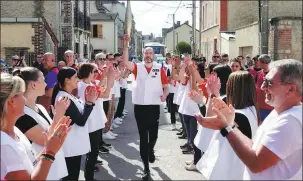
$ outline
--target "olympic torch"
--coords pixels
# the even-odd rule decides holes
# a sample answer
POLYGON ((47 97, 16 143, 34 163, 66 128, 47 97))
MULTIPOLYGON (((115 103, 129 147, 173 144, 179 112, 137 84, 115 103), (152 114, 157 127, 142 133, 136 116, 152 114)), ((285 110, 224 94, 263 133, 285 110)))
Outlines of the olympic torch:
MULTIPOLYGON (((127 35, 131 36, 132 20, 133 20, 132 17, 131 5, 130 0, 127 0, 127 4, 125 17, 124 30, 124 34, 129 34, 127 35)), ((128 46, 129 48, 129 43, 128 46)))

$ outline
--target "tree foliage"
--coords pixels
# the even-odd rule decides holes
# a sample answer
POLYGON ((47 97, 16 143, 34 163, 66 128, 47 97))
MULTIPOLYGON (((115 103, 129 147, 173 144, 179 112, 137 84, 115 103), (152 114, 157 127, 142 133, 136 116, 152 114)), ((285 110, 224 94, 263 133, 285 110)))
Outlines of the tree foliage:
POLYGON ((185 54, 183 53, 191 54, 191 46, 187 43, 183 41, 181 42, 179 42, 176 47, 177 52, 180 54, 185 54))

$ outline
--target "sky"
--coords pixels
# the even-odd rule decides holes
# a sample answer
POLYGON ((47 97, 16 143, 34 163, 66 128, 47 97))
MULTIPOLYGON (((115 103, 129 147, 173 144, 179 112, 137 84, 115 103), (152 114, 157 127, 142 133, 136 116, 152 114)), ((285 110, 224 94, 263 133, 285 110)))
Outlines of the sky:
MULTIPOLYGON (((157 37, 162 35, 162 28, 168 28, 172 27, 173 21, 173 17, 172 15, 175 11, 175 24, 179 20, 181 24, 188 20, 191 26, 192 24, 192 1, 168 1, 162 0, 164 1, 136 1, 132 0, 131 3, 131 7, 135 22, 137 31, 142 31, 143 35, 146 35, 152 33, 157 37), (177 9, 178 5, 180 7, 177 9)), ((196 1, 196 29, 199 29, 199 1, 196 1)))

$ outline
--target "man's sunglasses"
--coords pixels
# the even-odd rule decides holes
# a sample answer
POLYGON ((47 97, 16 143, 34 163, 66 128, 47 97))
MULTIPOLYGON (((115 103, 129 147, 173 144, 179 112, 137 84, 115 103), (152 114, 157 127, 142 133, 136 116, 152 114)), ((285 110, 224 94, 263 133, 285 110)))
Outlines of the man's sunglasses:
POLYGON ((100 58, 97 60, 107 60, 104 58, 100 58))
POLYGON ((220 56, 213 56, 213 58, 220 58, 220 56))

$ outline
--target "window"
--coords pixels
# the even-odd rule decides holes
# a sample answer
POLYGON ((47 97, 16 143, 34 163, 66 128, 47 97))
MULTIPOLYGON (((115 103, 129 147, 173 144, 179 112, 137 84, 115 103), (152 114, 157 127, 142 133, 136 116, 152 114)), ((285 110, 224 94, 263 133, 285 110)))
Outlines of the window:
POLYGON ((91 36, 95 38, 103 38, 103 25, 101 24, 94 24, 96 25, 91 25, 91 36))
POLYGON ((217 51, 217 39, 214 39, 214 52, 217 51))

